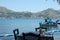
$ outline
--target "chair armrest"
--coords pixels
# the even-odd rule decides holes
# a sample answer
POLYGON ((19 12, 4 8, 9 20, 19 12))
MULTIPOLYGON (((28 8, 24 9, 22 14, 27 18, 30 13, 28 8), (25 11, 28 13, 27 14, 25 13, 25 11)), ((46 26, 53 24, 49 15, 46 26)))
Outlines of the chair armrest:
POLYGON ((41 28, 39 27, 34 29, 36 30, 34 31, 37 31, 41 28))

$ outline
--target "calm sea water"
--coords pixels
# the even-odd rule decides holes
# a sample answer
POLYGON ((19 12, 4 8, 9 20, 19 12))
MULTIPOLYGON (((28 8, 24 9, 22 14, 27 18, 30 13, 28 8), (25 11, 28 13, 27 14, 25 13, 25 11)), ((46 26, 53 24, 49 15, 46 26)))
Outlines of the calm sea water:
POLYGON ((12 34, 14 29, 18 28, 21 34, 23 32, 34 31, 36 27, 39 27, 39 22, 44 21, 43 19, 0 19, 0 34, 10 34, 8 33, 12 34))
MULTIPOLYGON (((32 18, 30 19, 0 19, 0 35, 3 34, 3 35, 8 34, 13 34, 13 30, 17 28, 19 29, 21 35, 22 32, 28 32, 35 31, 35 28, 40 26, 39 23, 44 21, 44 18, 32 18)), ((5 40, 7 39, 0 38, 1 40, 5 40)), ((56 20, 55 18, 54 20, 56 20)), ((58 33, 54 33, 56 34, 58 33)), ((56 36, 58 35, 54 35, 56 36)), ((59 27, 59 29, 60 29, 60 28, 59 27)), ((10 38, 10 40, 11 40, 11 39, 10 38)))

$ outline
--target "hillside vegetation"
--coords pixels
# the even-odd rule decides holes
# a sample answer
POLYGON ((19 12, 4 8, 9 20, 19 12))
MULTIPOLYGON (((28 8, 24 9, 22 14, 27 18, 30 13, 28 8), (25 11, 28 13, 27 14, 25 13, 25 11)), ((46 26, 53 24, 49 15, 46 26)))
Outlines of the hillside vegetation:
POLYGON ((52 8, 49 8, 45 10, 38 12, 35 13, 31 12, 26 11, 28 12, 16 12, 7 8, 3 7, 0 7, 0 18, 39 18, 43 17, 46 18, 44 17, 56 18, 60 18, 60 10, 56 10, 52 8))

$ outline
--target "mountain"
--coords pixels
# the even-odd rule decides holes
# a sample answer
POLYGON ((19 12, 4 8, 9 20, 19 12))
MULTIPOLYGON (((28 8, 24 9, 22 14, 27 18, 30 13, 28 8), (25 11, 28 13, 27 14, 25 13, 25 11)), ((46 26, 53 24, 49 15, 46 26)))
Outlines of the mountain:
POLYGON ((37 13, 35 13, 39 15, 37 16, 47 17, 51 17, 52 18, 56 17, 60 17, 59 14, 60 16, 60 12, 56 10, 53 9, 53 8, 49 8, 47 9, 37 13))
POLYGON ((4 7, 0 7, 0 13, 8 13, 8 12, 12 13, 13 11, 8 9, 4 7))
POLYGON ((49 17, 56 18, 54 17, 58 18, 59 17, 60 19, 60 11, 56 10, 52 8, 49 8, 40 12, 33 13, 31 12, 26 11, 28 12, 16 12, 7 8, 3 7, 0 7, 0 18, 36 18, 45 17, 49 17))

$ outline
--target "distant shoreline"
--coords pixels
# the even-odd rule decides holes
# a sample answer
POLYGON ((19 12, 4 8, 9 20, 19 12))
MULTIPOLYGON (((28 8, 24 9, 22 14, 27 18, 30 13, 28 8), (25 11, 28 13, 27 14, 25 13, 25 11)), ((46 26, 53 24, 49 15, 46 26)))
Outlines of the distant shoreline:
POLYGON ((27 12, 22 11, 24 12, 17 12, 4 7, 0 7, 0 18, 42 18, 40 17, 45 18, 47 17, 52 18, 60 18, 60 11, 58 10, 52 9, 54 8, 49 8, 45 10, 38 12, 35 13, 26 11, 27 12))

